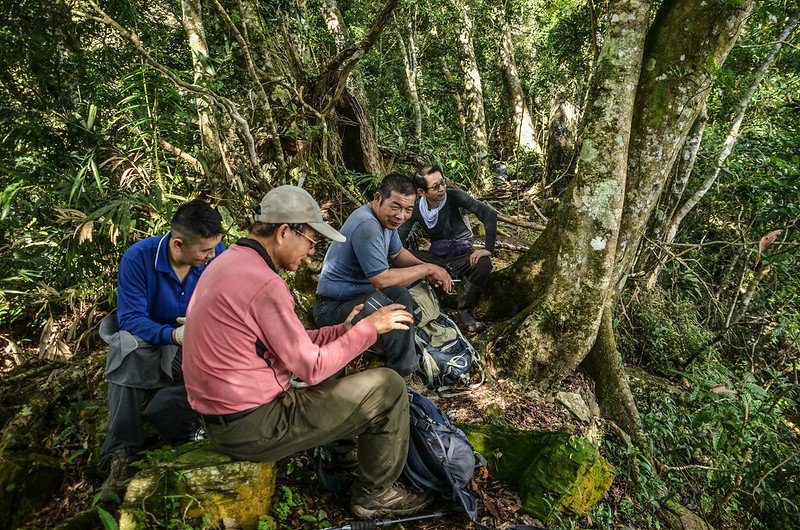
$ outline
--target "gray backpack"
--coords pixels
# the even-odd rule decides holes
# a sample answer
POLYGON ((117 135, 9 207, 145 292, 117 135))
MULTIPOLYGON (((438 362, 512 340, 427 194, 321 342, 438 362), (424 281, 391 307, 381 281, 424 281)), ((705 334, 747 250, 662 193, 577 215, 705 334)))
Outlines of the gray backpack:
POLYGON ((452 319, 440 310, 438 300, 427 282, 420 282, 409 290, 417 306, 414 311, 414 315, 416 326, 415 343, 420 359, 420 368, 417 373, 429 389, 434 389, 442 396, 458 396, 462 391, 475 389, 483 383, 485 377, 480 356, 452 319), (474 369, 480 374, 479 382, 470 383, 470 372, 474 369))

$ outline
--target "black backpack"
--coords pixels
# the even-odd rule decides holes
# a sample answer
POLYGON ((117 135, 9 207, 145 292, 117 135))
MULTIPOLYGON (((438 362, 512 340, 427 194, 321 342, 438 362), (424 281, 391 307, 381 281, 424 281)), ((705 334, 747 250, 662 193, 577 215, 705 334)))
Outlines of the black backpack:
POLYGON ((403 477, 411 486, 422 490, 433 491, 451 497, 454 502, 461 505, 471 520, 475 520, 477 513, 476 501, 466 488, 476 468, 486 465, 486 460, 479 454, 474 451, 465 434, 451 422, 450 418, 428 399, 408 387, 410 422, 410 439, 408 457, 403 472, 403 477))

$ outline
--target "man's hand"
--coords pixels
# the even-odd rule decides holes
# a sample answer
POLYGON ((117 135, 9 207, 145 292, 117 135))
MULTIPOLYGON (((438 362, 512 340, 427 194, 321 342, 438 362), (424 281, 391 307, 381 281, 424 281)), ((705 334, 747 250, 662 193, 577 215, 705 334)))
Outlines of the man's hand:
POLYGON ((469 260, 471 266, 475 266, 481 257, 485 256, 490 257, 491 253, 485 249, 477 249, 471 253, 469 260))
POLYGON ((429 271, 426 276, 426 280, 435 287, 441 287, 445 292, 449 293, 452 289, 452 279, 448 272, 443 268, 437 265, 429 264, 429 271))
POLYGON ((405 310, 405 306, 401 304, 391 304, 380 309, 365 318, 371 322, 375 327, 379 335, 395 330, 408 330, 411 323, 413 323, 413 317, 409 312, 405 310))
POLYGON ((355 316, 364 308, 364 304, 359 304, 355 306, 346 319, 344 323, 344 327, 345 331, 349 331, 352 327, 352 321, 355 316))
POLYGON ((175 344, 179 345, 183 345, 183 336, 184 336, 186 317, 177 317, 176 322, 181 325, 178 327, 173 329, 172 335, 172 339, 175 344))

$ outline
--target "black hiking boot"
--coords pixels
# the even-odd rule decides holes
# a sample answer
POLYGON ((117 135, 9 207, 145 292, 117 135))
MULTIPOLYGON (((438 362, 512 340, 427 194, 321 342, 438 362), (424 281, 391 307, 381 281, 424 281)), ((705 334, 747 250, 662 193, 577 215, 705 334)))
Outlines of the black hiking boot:
POLYGON ((461 325, 467 332, 474 333, 482 331, 486 328, 485 324, 475 319, 472 315, 470 309, 462 309, 458 311, 458 319, 461 325))
POLYGON ((434 494, 430 492, 417 492, 407 489, 398 482, 383 491, 375 493, 369 493, 357 485, 353 486, 350 505, 352 513, 359 519, 371 519, 389 516, 400 517, 411 515, 419 512, 429 506, 434 501, 434 494))
POLYGON ((126 448, 122 448, 113 452, 108 458, 109 473, 98 494, 98 502, 105 505, 120 505, 124 496, 127 485, 135 474, 136 471, 130 464, 134 463, 135 457, 129 454, 126 448))

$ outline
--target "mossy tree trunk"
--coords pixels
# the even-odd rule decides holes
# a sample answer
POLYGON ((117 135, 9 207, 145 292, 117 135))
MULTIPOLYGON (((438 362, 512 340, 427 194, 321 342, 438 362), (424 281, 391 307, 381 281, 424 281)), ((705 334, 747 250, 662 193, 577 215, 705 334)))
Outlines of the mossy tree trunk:
POLYGON ((656 205, 676 159, 693 124, 702 111, 711 88, 715 69, 722 65, 735 42, 740 30, 752 7, 752 0, 722 3, 699 0, 672 0, 663 3, 648 35, 644 67, 637 91, 634 121, 631 137, 628 179, 615 268, 615 296, 619 294, 632 265, 648 220, 656 205))
POLYGON ((584 115, 583 143, 575 176, 557 213, 535 245, 514 265, 497 277, 497 286, 514 280, 517 297, 494 315, 523 311, 507 329, 514 330, 497 340, 511 374, 521 379, 535 378, 544 384, 558 382, 590 354, 585 365, 600 387, 610 381, 609 389, 599 390, 601 410, 616 416, 622 425, 636 425, 635 408, 630 406, 625 377, 619 373, 622 365, 613 340, 608 340, 612 314, 602 315, 606 307, 613 307, 634 260, 645 227, 690 128, 702 110, 711 85, 713 68, 723 63, 752 7, 752 1, 723 5, 696 0, 669 0, 662 4, 649 32, 646 24, 649 2, 615 2, 608 15, 610 23, 584 115), (608 71, 609 54, 619 54, 633 35, 643 37, 647 33, 640 73, 608 71), (615 86, 618 98, 631 97, 616 107, 603 98, 615 86), (601 340, 594 344, 601 321, 605 332, 601 340), (617 169, 618 157, 625 155, 625 170, 617 169), (623 118, 621 109, 632 112, 623 118))
POLYGON ((543 286, 538 300, 531 305, 511 333, 498 338, 497 345, 504 357, 514 360, 517 376, 533 378, 544 383, 558 382, 577 367, 594 343, 601 317, 610 289, 628 165, 628 146, 637 87, 651 5, 650 0, 620 0, 609 5, 608 26, 603 47, 594 72, 582 134, 583 140, 574 180, 568 188, 561 206, 541 237, 545 242, 534 246, 534 250, 549 263, 538 267, 543 286), (548 252, 541 254, 536 249, 550 247, 548 252))

